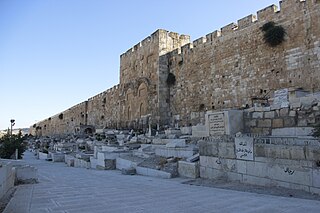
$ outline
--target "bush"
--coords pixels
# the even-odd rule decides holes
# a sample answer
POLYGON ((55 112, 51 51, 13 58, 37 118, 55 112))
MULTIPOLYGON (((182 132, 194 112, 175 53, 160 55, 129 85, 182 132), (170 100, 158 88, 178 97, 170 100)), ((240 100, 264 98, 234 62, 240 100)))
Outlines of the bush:
POLYGON ((18 159, 21 159, 26 148, 25 144, 23 142, 23 137, 21 136, 21 132, 17 135, 13 135, 7 134, 0 138, 0 158, 11 159, 9 158, 14 158, 16 149, 18 149, 18 159))
POLYGON ((58 118, 59 116, 59 120, 60 118, 62 121, 63 117, 63 114, 61 114, 63 113, 59 114, 58 118))
POLYGON ((166 83, 167 81, 168 86, 173 86, 175 84, 176 80, 176 78, 174 74, 173 73, 169 73, 167 77, 166 83))
POLYGON ((286 35, 285 29, 281 26, 277 25, 273 22, 268 22, 261 27, 261 29, 264 33, 264 41, 272 47, 274 47, 280 44, 284 41, 285 33, 286 35))

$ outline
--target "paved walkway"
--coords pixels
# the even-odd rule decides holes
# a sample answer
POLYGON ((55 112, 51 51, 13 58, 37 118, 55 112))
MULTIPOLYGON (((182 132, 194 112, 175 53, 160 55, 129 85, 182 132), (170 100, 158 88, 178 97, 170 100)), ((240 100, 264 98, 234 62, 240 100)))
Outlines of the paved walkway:
POLYGON ((29 213, 62 212, 66 213, 81 212, 98 213, 109 212, 113 213, 128 212, 161 212, 165 213, 186 212, 220 212, 224 213, 233 212, 266 212, 270 213, 283 212, 281 213, 301 212, 316 213, 320 212, 320 201, 299 199, 257 194, 244 192, 181 184, 182 179, 173 179, 169 180, 140 176, 130 176, 122 175, 117 171, 102 171, 68 167, 63 163, 54 163, 45 161, 37 160, 28 152, 25 157, 28 163, 38 167, 39 179, 39 183, 31 185, 23 185, 19 186, 14 196, 6 208, 5 213, 29 213))

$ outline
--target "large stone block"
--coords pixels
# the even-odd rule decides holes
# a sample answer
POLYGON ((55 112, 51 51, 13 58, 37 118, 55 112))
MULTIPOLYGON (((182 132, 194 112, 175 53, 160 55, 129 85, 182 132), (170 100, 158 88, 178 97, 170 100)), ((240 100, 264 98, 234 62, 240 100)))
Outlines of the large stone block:
POLYGON ((37 168, 33 167, 34 166, 24 165, 26 166, 15 167, 16 180, 21 183, 33 183, 37 182, 38 178, 37 168))
POLYGON ((225 111, 216 112, 208 111, 207 112, 205 116, 205 120, 208 136, 227 135, 233 135, 239 132, 243 131, 244 126, 243 125, 243 111, 241 110, 227 110, 225 111))
POLYGON ((129 160, 119 157, 117 157, 116 160, 116 169, 121 170, 123 169, 136 168, 138 164, 142 162, 144 160, 142 159, 139 161, 133 161, 129 160))
POLYGON ((192 137, 205 137, 209 136, 208 134, 207 127, 204 125, 199 125, 195 126, 192 126, 192 137))
POLYGON ((98 164, 98 160, 96 158, 92 157, 90 157, 90 168, 95 169, 96 169, 98 164))
POLYGON ((247 161, 246 164, 247 173, 245 174, 254 176, 259 177, 269 178, 268 175, 268 167, 267 163, 257 162, 255 162, 247 161))
POLYGON ((53 153, 51 154, 52 158, 52 161, 55 162, 65 162, 65 154, 61 153, 53 153))
POLYGON ((257 120, 255 119, 251 119, 253 120, 249 120, 245 122, 246 124, 246 126, 251 127, 256 127, 257 125, 257 120))
POLYGON ((304 185, 311 186, 312 182, 312 170, 308 168, 301 168, 293 166, 287 165, 283 165, 279 164, 273 165, 271 164, 268 168, 268 176, 273 179, 291 183, 300 184, 304 185))
POLYGON ((284 125, 283 119, 273 119, 272 122, 272 128, 282 128, 284 125))
POLYGON ((263 120, 258 120, 258 127, 271 127, 272 126, 271 123, 271 119, 261 119, 263 120))
POLYGON ((0 162, 0 199, 1 201, 1 199, 10 189, 14 187, 15 177, 15 173, 10 162, 8 163, 4 163, 0 162))
POLYGON ((243 182, 249 184, 257 185, 262 186, 272 186, 272 180, 268 178, 259 177, 248 175, 243 175, 243 182))
POLYGON ((235 152, 235 144, 233 143, 220 142, 219 144, 218 142, 218 157, 233 159, 237 158, 236 157, 235 152))
POLYGON ((187 158, 193 156, 197 151, 197 150, 191 147, 181 148, 175 148, 161 147, 157 147, 155 150, 155 154, 159 156, 168 157, 174 157, 187 158))
POLYGON ((201 178, 210 179, 225 179, 225 180, 227 179, 227 175, 226 173, 219 170, 207 167, 204 167, 200 166, 200 176, 201 178))
POLYGON ((182 134, 185 135, 192 135, 192 127, 181 127, 180 129, 182 134))
POLYGON ((40 160, 47 160, 48 158, 48 154, 47 153, 39 152, 38 155, 40 160))
POLYGON ((320 168, 314 168, 312 172, 312 186, 315 187, 320 188, 320 168))
POLYGON ((290 118, 291 117, 295 117, 297 114, 295 110, 291 110, 289 113, 290 118))
POLYGON ((105 170, 112 170, 116 169, 116 159, 105 159, 105 170))
POLYGON ((200 156, 200 166, 206 167, 209 168, 213 168, 219 170, 223 169, 222 168, 222 163, 221 159, 216 157, 200 156))
POLYGON ((305 118, 303 119, 298 119, 298 126, 301 127, 309 125, 308 124, 307 119, 305 118))
POLYGON ((284 126, 287 127, 292 127, 296 126, 296 122, 295 118, 291 117, 287 117, 285 118, 284 119, 284 126))
POLYGON ((198 142, 199 146, 199 154, 202 156, 218 156, 218 144, 216 143, 204 141, 200 141, 198 142))
POLYGON ((253 112, 252 117, 254 119, 260 119, 258 118, 262 119, 263 117, 263 112, 253 112))
POLYGON ((274 118, 275 116, 275 111, 268 111, 270 112, 265 112, 264 114, 264 118, 274 118))
POLYGON ((172 178, 172 175, 170 173, 158 170, 138 166, 137 168, 136 166, 136 173, 140 175, 155 177, 163 178, 167 179, 172 178))
POLYGON ((200 175, 200 167, 199 162, 192 163, 184 161, 179 161, 178 164, 178 169, 179 175, 183 177, 194 178, 198 178, 200 175))
POLYGON ((264 145, 262 144, 256 144, 254 145, 255 153, 255 158, 260 157, 264 157, 268 156, 266 154, 266 150, 264 145))
POLYGON ((289 112, 289 108, 283 108, 281 109, 280 110, 280 117, 284 117, 288 116, 289 112))
POLYGON ((186 144, 185 139, 171 139, 170 142, 165 145, 165 146, 169 148, 173 148, 186 147, 186 144))

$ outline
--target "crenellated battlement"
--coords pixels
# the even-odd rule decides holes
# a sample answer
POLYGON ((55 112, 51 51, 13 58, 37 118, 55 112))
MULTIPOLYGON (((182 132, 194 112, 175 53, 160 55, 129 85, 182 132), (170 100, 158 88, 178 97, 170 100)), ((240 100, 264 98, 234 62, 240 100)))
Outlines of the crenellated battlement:
POLYGON ((240 19, 237 21, 238 29, 241 29, 239 30, 246 28, 250 26, 257 21, 257 16, 255 15, 251 15, 253 14, 249 15, 241 19, 240 19))
POLYGON ((276 13, 280 12, 280 11, 276 5, 271 5, 267 7, 258 11, 257 13, 257 17, 258 21, 268 20, 273 19, 276 13))
POLYGON ((159 33, 166 30, 160 29, 159 29, 146 38, 144 39, 140 42, 129 49, 124 53, 120 55, 120 58, 124 57, 128 57, 132 54, 138 51, 142 47, 148 46, 150 43, 154 42, 155 39, 159 37, 159 33))
POLYGON ((98 99, 100 99, 109 95, 112 95, 119 90, 119 84, 118 84, 114 86, 113 87, 106 90, 88 99, 88 101, 92 101, 98 99))
POLYGON ((287 13, 292 13, 292 11, 301 11, 306 5, 310 7, 316 5, 320 5, 320 1, 316 0, 283 0, 279 2, 280 7, 274 4, 257 11, 256 15, 252 14, 240 19, 235 23, 231 23, 215 31, 197 39, 190 43, 184 45, 178 50, 171 53, 171 55, 180 54, 182 53, 185 54, 190 50, 197 48, 202 48, 204 44, 209 43, 213 43, 217 41, 225 39, 228 36, 232 36, 232 35, 236 36, 239 34, 233 34, 243 30, 247 29, 253 26, 261 26, 265 23, 272 20, 277 20, 280 16, 284 16, 286 12, 287 13))
MULTIPOLYGON (((190 39, 190 37, 191 36, 182 34, 180 35, 179 33, 168 31, 163 29, 159 29, 153 33, 140 42, 129 49, 124 53, 120 55, 120 58, 129 57, 136 53, 140 51, 140 49, 148 46, 153 43, 158 46, 161 41, 161 39, 170 38, 181 40, 185 41, 190 39)), ((175 49, 177 48, 172 48, 175 49)))

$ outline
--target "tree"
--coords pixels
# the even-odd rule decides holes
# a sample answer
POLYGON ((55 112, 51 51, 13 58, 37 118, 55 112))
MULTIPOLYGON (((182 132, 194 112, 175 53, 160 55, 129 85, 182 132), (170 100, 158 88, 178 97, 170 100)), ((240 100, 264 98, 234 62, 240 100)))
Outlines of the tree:
POLYGON ((26 148, 25 143, 24 145, 23 140, 24 140, 21 133, 20 131, 18 135, 13 135, 7 134, 0 138, 0 158, 2 158, 9 159, 14 157, 16 149, 18 149, 18 159, 21 159, 26 148))

